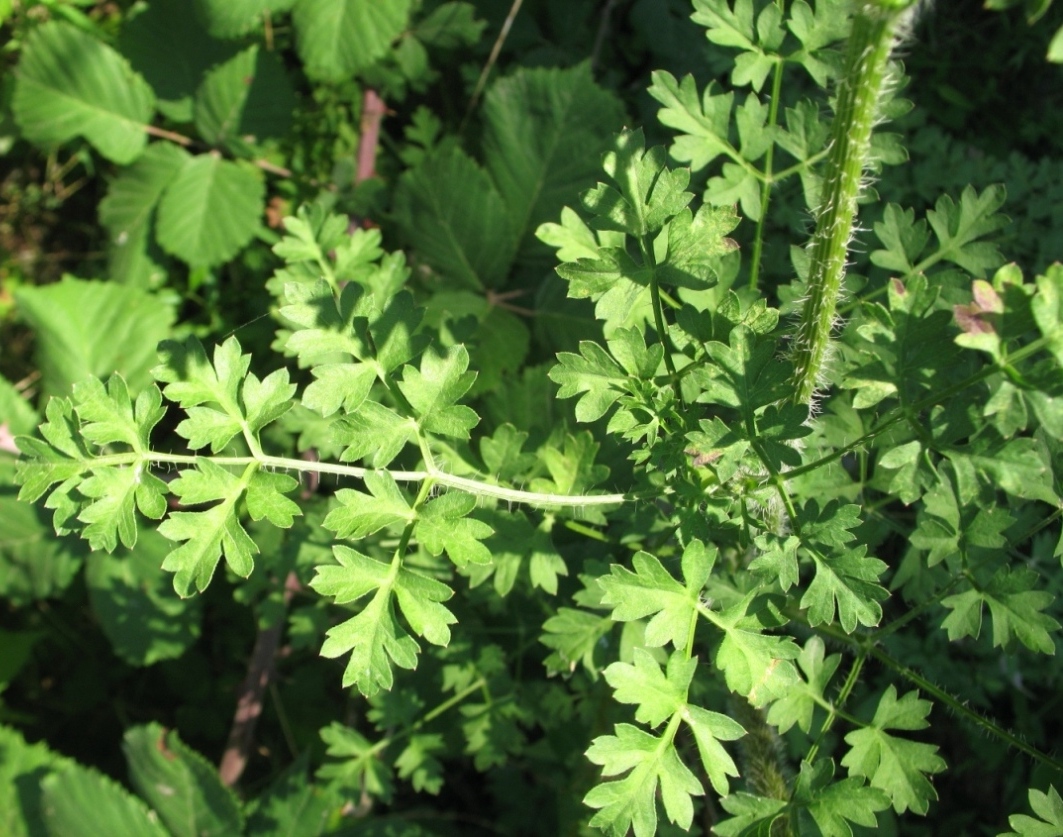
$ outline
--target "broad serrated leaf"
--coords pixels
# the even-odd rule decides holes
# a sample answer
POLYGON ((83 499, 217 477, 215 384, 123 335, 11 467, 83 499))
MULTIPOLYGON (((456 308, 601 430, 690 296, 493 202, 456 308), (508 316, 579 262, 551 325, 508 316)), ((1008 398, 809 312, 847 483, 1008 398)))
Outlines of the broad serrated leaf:
POLYGON ((945 762, 937 754, 937 746, 912 741, 891 735, 886 730, 919 730, 928 727, 926 719, 932 704, 918 698, 918 692, 909 692, 898 701, 895 687, 891 684, 881 697, 873 720, 866 728, 852 731, 844 739, 852 748, 841 761, 851 775, 868 778, 872 786, 885 792, 890 798, 897 813, 902 814, 909 809, 917 813, 926 813, 930 802, 938 797, 927 776, 945 770, 945 762))
POLYGON ((143 152, 147 141, 145 126, 151 121, 155 102, 152 90, 140 75, 133 71, 126 60, 102 41, 66 22, 52 21, 37 27, 23 43, 21 58, 15 72, 15 85, 10 107, 25 139, 49 147, 82 136, 111 161, 121 164, 131 163, 143 152))
MULTIPOLYGON (((158 109, 168 118, 180 123, 192 122, 192 97, 206 71, 229 58, 235 51, 235 47, 210 37, 197 15, 188 13, 188 0, 153 0, 150 6, 124 20, 117 45, 133 66, 147 80, 158 99, 158 109)), ((170 143, 165 143, 165 147, 178 148, 170 143)))
POLYGON ((124 734, 123 750, 128 763, 132 784, 153 809, 174 837, 223 837, 242 831, 244 822, 236 795, 222 784, 217 771, 203 756, 189 748, 176 734, 156 723, 131 729, 124 734))
POLYGON ((196 91, 194 113, 196 127, 202 137, 212 146, 223 147, 235 154, 247 154, 264 139, 283 137, 289 129, 296 99, 289 78, 277 54, 253 45, 210 71, 196 91))
POLYGON ((405 237, 425 260, 446 277, 467 288, 480 289, 500 286, 509 272, 517 247, 517 233, 505 201, 483 169, 461 149, 449 144, 430 154, 418 167, 406 171, 399 180, 394 199, 394 217, 405 237), (453 200, 458 193, 462 200, 453 200))
POLYGON ((86 281, 67 277, 60 282, 44 286, 24 286, 16 290, 15 297, 20 313, 34 329, 37 343, 36 362, 42 374, 44 395, 66 395, 74 384, 91 376, 102 377, 118 372, 127 382, 132 392, 137 392, 150 380, 149 371, 155 359, 155 346, 168 336, 174 319, 174 309, 169 303, 142 290, 109 282, 86 281))
POLYGON ((541 223, 555 216, 571 196, 593 185, 610 135, 622 125, 622 109, 616 96, 594 84, 589 65, 582 64, 570 69, 522 69, 491 86, 483 102, 484 137, 483 142, 485 164, 511 217, 515 236, 521 240, 541 223))
POLYGON ((173 592, 172 579, 160 568, 171 547, 168 541, 152 529, 140 534, 136 548, 126 555, 110 556, 96 552, 88 557, 85 578, 92 611, 116 655, 134 666, 149 666, 157 661, 179 658, 199 636, 202 607, 201 599, 180 600, 173 592))
POLYGON ((156 208, 165 190, 191 158, 187 151, 172 143, 157 142, 151 144, 132 166, 125 168, 109 182, 107 194, 99 205, 99 221, 107 229, 110 240, 110 262, 112 266, 137 258, 150 258, 149 250, 154 246, 154 231, 156 208))
POLYGON ((398 37, 406 26, 412 0, 391 0, 385 4, 374 0, 299 0, 293 12, 297 49, 308 76, 316 81, 339 82, 363 71, 385 54, 392 41, 398 37))
POLYGON ((602 603, 612 607, 612 618, 618 621, 629 621, 651 617, 646 627, 645 640, 648 647, 660 647, 671 641, 676 648, 686 648, 691 637, 700 602, 700 595, 717 557, 717 550, 695 540, 685 549, 682 561, 683 584, 676 580, 655 556, 640 551, 631 559, 634 572, 616 564, 610 566, 610 574, 599 578, 598 583, 603 591, 602 603))
POLYGON ((61 770, 45 777, 41 783, 41 810, 49 835, 112 835, 116 837, 168 837, 172 833, 161 824, 147 805, 113 780, 96 771, 71 762, 61 770))
POLYGON ((260 225, 265 205, 265 188, 261 175, 252 167, 210 154, 202 154, 190 158, 174 176, 166 188, 158 205, 156 225, 157 238, 164 250, 194 267, 212 266, 231 259, 251 240, 260 225))

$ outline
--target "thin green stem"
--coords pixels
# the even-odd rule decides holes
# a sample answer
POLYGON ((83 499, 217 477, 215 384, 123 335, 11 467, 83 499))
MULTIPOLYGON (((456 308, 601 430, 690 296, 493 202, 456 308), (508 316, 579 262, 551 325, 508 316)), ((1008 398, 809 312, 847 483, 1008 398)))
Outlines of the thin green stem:
MULTIPOLYGON (((658 333, 658 338, 664 348, 664 362, 673 382, 677 379, 677 372, 669 345, 669 338, 665 328, 659 284, 656 273, 656 267, 651 246, 647 245, 640 237, 639 244, 644 263, 650 268, 650 283, 651 301, 656 329, 658 333)), ((675 391, 681 402, 681 397, 678 386, 675 391)))
POLYGON ((401 730, 393 735, 385 737, 373 745, 371 751, 375 756, 382 752, 391 744, 415 733, 486 685, 486 679, 481 678, 439 704, 408 727, 401 730))
MULTIPOLYGON (((266 455, 256 456, 200 456, 152 452, 141 454, 130 452, 109 454, 85 460, 85 467, 124 466, 150 463, 163 465, 194 466, 205 458, 220 466, 245 467, 253 464, 269 470, 328 474, 345 478, 361 480, 378 469, 266 455)), ((424 470, 414 471, 387 471, 398 482, 427 482, 464 491, 473 495, 542 508, 557 507, 592 507, 620 505, 636 498, 627 494, 568 495, 520 490, 445 473, 431 465, 424 470)))
MULTIPOLYGON (((771 142, 768 146, 764 162, 764 178, 761 185, 760 213, 757 223, 751 258, 749 287, 755 291, 758 287, 765 226, 773 183, 773 162, 775 143, 771 142)), ((774 132, 777 122, 784 64, 783 60, 776 60, 774 70, 767 128, 769 132, 774 132)))

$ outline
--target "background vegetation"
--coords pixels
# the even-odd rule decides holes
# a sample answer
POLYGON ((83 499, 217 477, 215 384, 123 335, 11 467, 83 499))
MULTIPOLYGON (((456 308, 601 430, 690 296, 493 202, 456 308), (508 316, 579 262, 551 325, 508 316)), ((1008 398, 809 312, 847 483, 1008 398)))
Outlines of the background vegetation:
MULTIPOLYGON (((383 295, 406 289, 425 323, 401 364, 433 345, 465 347, 477 380, 458 393, 482 420, 471 446, 454 433, 434 451, 442 469, 466 475, 471 457, 494 480, 555 494, 675 490, 651 474, 670 454, 581 400, 559 400, 555 357, 630 325, 592 293, 571 293, 576 225, 562 213, 603 178, 602 159, 626 126, 692 169, 690 192, 743 218, 710 265, 716 287, 695 302, 708 311, 732 288, 751 329, 758 299, 791 318, 804 291, 793 250, 808 240, 817 133, 794 159, 810 167, 774 191, 763 224, 756 217, 757 188, 694 156, 690 127, 662 117, 664 74, 747 101, 732 47, 690 16, 725 4, 680 0, 342 1, 346 14, 330 17, 327 0, 0 0, 3 71, 0 110, 0 833, 100 834, 98 822, 78 817, 104 796, 131 806, 126 825, 136 835, 140 801, 62 767, 72 760, 122 784, 161 814, 160 833, 249 833, 571 834, 591 831, 584 796, 603 780, 590 744, 633 717, 607 666, 663 666, 669 658, 646 634, 648 620, 609 611, 595 582, 647 549, 677 577, 693 531, 680 495, 605 517, 592 507, 534 509, 488 503, 461 521, 492 553, 484 564, 425 546, 412 565, 456 588, 450 644, 425 645, 415 671, 397 670, 390 691, 343 679, 347 660, 319 656, 327 631, 351 613, 317 595, 315 570, 336 564, 322 521, 340 506, 340 481, 304 478, 293 494, 303 513, 286 532, 243 517, 261 554, 249 579, 221 569, 203 592, 180 599, 163 564, 173 544, 143 524, 133 549, 123 531, 55 534, 53 510, 16 500, 14 435, 33 434, 52 396, 65 397, 88 377, 121 372, 134 395, 149 388, 159 341, 197 339, 212 350, 234 334, 260 380, 288 364, 300 388, 320 379, 317 357, 285 343, 300 328, 285 283, 361 282, 383 295), (150 790, 164 781, 184 789, 178 811, 150 790), (241 722, 237 700, 262 716, 241 722)), ((751 833, 1063 834, 1060 764, 1054 757, 1063 691, 1055 650, 1060 584, 1060 508, 1052 468, 1025 494, 1019 467, 981 470, 965 506, 939 486, 965 478, 931 457, 896 479, 854 450, 843 463, 860 495, 859 536, 883 563, 880 647, 903 671, 853 643, 879 620, 809 620, 794 593, 758 624, 767 637, 793 619, 802 676, 841 701, 796 726, 746 703, 750 691, 699 673, 690 694, 764 738, 728 743, 742 776, 726 791, 700 767, 692 830, 751 833), (853 715, 868 721, 891 688, 909 713, 897 723, 931 750, 909 749, 907 802, 880 785, 797 778, 811 747, 842 761, 853 715), (950 630, 942 605, 952 581, 991 549, 1007 552, 1022 607, 950 630), (749 800, 800 799, 802 784, 842 789, 835 820, 808 804, 782 825, 749 800), (967 705, 968 716, 937 704, 925 731, 914 694, 967 705), (1007 515, 1006 526, 974 515, 980 507, 1007 515), (929 518, 954 522, 953 532, 930 531, 929 518)), ((941 282, 940 312, 971 302, 970 283, 1013 261, 1031 278, 1063 257, 1063 79, 1048 55, 1063 9, 1033 4, 994 11, 963 0, 928 7, 900 51, 908 81, 896 95, 861 223, 870 229, 893 203, 920 218, 970 187, 972 233, 941 282)), ((1059 452, 1039 427, 1058 412, 1058 368, 1025 379, 1049 404, 979 412, 994 388, 958 399, 975 419, 926 410, 943 429, 930 448, 985 439, 984 427, 1059 452)), ((345 449, 306 400, 264 431, 264 441, 294 457, 336 458, 345 449)), ((860 426, 861 344, 854 335, 838 355, 850 376, 821 408, 821 436, 853 440, 860 426)), ((885 301, 888 275, 866 230, 851 253, 849 335, 875 326, 859 305, 885 301)), ((840 63, 842 33, 824 45, 824 76, 787 74, 783 105, 811 98, 827 124, 826 81, 840 63)), ((739 596, 753 546, 736 533, 721 602, 739 596)), ((183 451, 176 414, 156 429, 156 450, 183 451)), ((748 160, 768 132, 743 136, 741 123, 729 135, 748 160)), ((836 475, 800 489, 845 496, 836 475)), ((375 532, 371 549, 393 549, 402 530, 375 532)), ((928 359, 927 390, 953 381, 928 359)), ((624 834, 631 819, 598 817, 595 825, 624 834)), ((951 349, 959 329, 945 316, 943 343, 951 349)), ((697 751, 692 733, 676 745, 686 758, 697 751)), ((419 467, 409 450, 393 466, 419 467)))

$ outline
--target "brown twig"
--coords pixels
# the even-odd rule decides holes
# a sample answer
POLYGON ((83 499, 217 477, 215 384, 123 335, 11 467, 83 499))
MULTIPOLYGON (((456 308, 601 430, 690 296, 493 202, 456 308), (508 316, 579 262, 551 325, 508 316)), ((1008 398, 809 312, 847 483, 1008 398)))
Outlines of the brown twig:
POLYGON ((367 88, 364 94, 360 127, 360 136, 357 154, 357 163, 355 183, 360 183, 376 176, 375 166, 381 123, 387 112, 385 103, 374 88, 367 88))
POLYGON ((616 5, 618 0, 607 0, 603 8, 590 59, 590 64, 592 69, 596 66, 603 44, 608 33, 611 13, 616 5))
POLYGON ((235 714, 225 750, 219 765, 220 778, 226 786, 231 787, 236 784, 245 769, 254 739, 255 729, 263 708, 263 696, 275 672, 275 660, 283 632, 287 608, 293 596, 301 587, 294 572, 289 572, 285 580, 283 598, 284 610, 276 622, 267 628, 259 630, 248 666, 247 674, 241 686, 235 714))
MULTIPOLYGON (((144 127, 146 133, 152 136, 168 140, 186 148, 195 147, 207 147, 189 137, 176 132, 161 128, 147 123, 144 127)), ((254 165, 265 171, 287 179, 293 178, 293 174, 291 170, 261 158, 251 161, 254 165)))

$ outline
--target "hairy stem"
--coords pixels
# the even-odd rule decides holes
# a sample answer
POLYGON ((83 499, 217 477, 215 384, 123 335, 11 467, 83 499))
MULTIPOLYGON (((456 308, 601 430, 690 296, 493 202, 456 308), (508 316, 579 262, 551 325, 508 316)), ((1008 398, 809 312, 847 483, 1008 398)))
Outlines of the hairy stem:
POLYGON ((794 341, 793 356, 796 378, 793 401, 804 405, 811 402, 827 355, 855 223, 857 204, 871 151, 871 138, 886 85, 889 61, 903 9, 873 1, 858 4, 848 48, 845 69, 838 85, 837 102, 821 203, 817 213, 817 225, 810 244, 811 260, 808 281, 808 295, 794 341))

